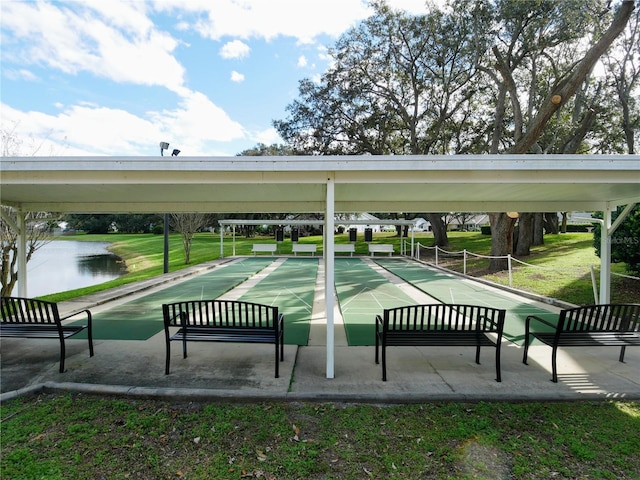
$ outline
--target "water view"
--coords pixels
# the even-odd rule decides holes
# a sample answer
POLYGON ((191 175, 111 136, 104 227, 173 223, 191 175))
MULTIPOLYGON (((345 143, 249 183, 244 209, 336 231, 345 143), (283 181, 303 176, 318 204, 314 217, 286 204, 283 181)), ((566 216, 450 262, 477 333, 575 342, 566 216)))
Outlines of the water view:
MULTIPOLYGON (((118 257, 107 250, 108 242, 51 241, 36 251, 27 265, 28 279, 27 289, 29 297, 34 297, 71 290, 102 283, 117 278, 126 272, 124 262, 118 257)), ((17 295, 17 287, 13 293, 17 295)))

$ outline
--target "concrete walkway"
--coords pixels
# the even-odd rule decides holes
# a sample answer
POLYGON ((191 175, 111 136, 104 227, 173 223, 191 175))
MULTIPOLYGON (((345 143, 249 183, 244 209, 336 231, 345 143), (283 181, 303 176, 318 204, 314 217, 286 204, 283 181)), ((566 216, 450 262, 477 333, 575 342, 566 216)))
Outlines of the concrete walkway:
MULTIPOLYGON (((26 393, 45 391, 71 391, 91 393, 220 401, 325 401, 395 403, 438 401, 533 401, 605 399, 618 400, 640 400, 640 349, 627 348, 625 363, 618 362, 618 348, 572 349, 560 350, 558 356, 559 383, 551 382, 551 348, 541 345, 531 346, 528 365, 522 364, 522 348, 505 340, 502 350, 502 383, 495 382, 494 349, 482 350, 482 366, 474 363, 474 349, 460 348, 397 347, 388 349, 388 382, 381 381, 381 366, 374 363, 375 347, 348 347, 337 303, 335 315, 335 379, 326 379, 326 329, 322 295, 323 270, 321 260, 311 322, 309 344, 305 346, 286 345, 279 379, 273 377, 273 346, 259 345, 190 343, 188 358, 184 360, 174 345, 170 375, 164 375, 165 343, 163 331, 144 341, 95 340, 95 357, 89 357, 86 340, 67 340, 66 373, 58 373, 59 343, 54 341, 18 339, 1 339, 1 401, 26 393)), ((95 313, 199 274, 208 272, 236 259, 225 259, 144 282, 96 294, 60 304, 61 313, 89 308, 95 313)), ((429 296, 377 266, 378 271, 418 302, 431 302, 429 296)), ((263 271, 224 296, 235 298, 260 281, 269 271, 263 271)), ((522 301, 537 302, 528 297, 522 301)))

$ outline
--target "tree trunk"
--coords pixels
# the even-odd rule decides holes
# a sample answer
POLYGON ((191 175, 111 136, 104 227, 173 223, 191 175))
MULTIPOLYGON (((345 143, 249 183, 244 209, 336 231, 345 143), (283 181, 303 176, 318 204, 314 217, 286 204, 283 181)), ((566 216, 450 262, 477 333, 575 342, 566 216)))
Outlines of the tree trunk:
POLYGON ((427 218, 431 224, 434 237, 434 245, 443 248, 448 246, 448 240, 446 228, 446 225, 445 225, 441 215, 433 213, 426 214, 427 218))
POLYGON ((559 224, 557 214, 556 212, 549 212, 544 214, 544 224, 546 232, 550 234, 559 234, 559 224))
MULTIPOLYGON (((489 213, 492 239, 492 256, 505 256, 512 253, 513 249, 513 229, 516 219, 510 218, 504 213, 489 213)), ((489 271, 494 272, 504 270, 508 268, 508 260, 505 258, 491 258, 489 264, 489 271)))
POLYGON ((532 245, 535 246, 544 245, 544 228, 543 213, 534 213, 533 223, 533 238, 532 245))
POLYGON ((515 251, 515 254, 519 256, 526 256, 530 255, 530 248, 533 238, 533 213, 527 213, 520 213, 518 223, 518 234, 517 243, 515 251))

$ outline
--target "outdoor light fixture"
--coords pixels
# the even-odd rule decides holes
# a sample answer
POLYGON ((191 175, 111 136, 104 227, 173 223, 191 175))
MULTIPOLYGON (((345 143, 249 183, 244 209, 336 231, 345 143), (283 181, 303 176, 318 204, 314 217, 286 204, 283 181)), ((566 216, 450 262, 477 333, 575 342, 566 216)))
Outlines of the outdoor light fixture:
POLYGON ((167 142, 160 142, 159 147, 160 145, 161 152, 161 156, 163 156, 163 151, 169 148, 169 143, 167 142))
MULTIPOLYGON (((178 156, 180 152, 180 150, 176 149, 174 149, 171 156, 178 156)), ((167 145, 168 147, 168 144, 167 145)))

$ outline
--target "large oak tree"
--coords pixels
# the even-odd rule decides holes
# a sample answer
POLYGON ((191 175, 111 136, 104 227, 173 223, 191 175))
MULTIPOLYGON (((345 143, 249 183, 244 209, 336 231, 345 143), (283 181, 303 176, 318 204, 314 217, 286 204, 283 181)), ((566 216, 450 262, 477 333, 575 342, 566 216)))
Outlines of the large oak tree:
MULTIPOLYGON (((300 97, 288 106, 289 118, 274 122, 275 128, 296 153, 325 154, 391 154, 522 153, 542 152, 545 145, 540 140, 551 122, 570 109, 570 120, 557 129, 562 135, 548 143, 565 152, 578 151, 595 120, 595 112, 582 100, 571 103, 578 92, 583 91, 596 63, 624 30, 634 9, 632 0, 621 1, 614 13, 605 0, 579 0, 522 2, 515 0, 472 1, 458 0, 443 10, 434 9, 414 17, 388 8, 384 2, 375 2, 376 13, 341 37, 331 51, 335 62, 318 83, 308 79, 300 83, 300 97)), ((490 213, 493 239, 492 252, 496 257, 512 253, 513 230, 516 220, 501 212, 490 213)), ((430 214, 437 245, 446 245, 446 230, 440 214, 430 214)), ((543 222, 544 216, 522 215, 523 230, 543 222)), ((501 270, 507 262, 497 258, 491 261, 491 269, 501 270)), ((527 241, 532 235, 524 231, 527 241)))

